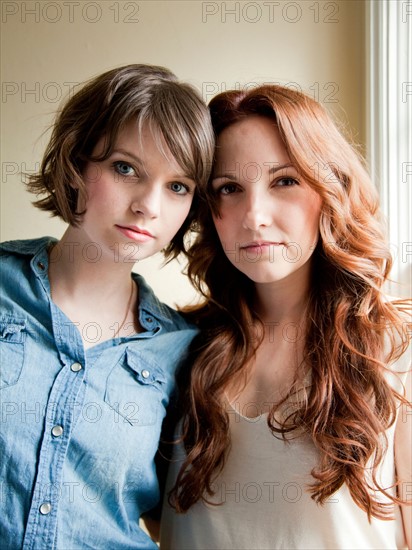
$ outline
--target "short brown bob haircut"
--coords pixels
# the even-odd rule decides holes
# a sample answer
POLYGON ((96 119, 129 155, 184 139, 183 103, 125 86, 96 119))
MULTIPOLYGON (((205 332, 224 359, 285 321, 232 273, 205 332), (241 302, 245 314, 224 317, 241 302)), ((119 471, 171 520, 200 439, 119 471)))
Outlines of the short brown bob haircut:
MULTIPOLYGON (((186 174, 197 183, 200 190, 205 188, 211 170, 214 146, 214 139, 209 113, 198 92, 188 84, 179 82, 176 76, 166 68, 141 64, 132 64, 108 71, 89 81, 62 107, 54 123, 51 137, 43 158, 39 173, 27 176, 26 183, 29 191, 37 195, 46 195, 33 203, 39 208, 61 218, 69 224, 78 225, 84 212, 77 212, 78 199, 83 205, 88 195, 81 175, 87 161, 102 161, 108 158, 112 152, 119 131, 131 121, 135 121, 140 135, 143 124, 149 124, 160 149, 164 143, 186 174), (95 146, 104 135, 106 147, 98 157, 92 155, 95 146)), ((196 192, 189 214, 181 228, 164 252, 166 258, 173 258, 185 250, 184 236, 192 225, 198 197, 196 192)))

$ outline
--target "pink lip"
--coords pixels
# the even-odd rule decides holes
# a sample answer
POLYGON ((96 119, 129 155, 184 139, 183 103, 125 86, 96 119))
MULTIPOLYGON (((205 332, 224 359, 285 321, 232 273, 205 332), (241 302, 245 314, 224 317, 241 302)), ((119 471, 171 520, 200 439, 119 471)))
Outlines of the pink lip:
POLYGON ((124 226, 116 225, 117 229, 124 235, 129 238, 136 241, 142 242, 146 242, 155 237, 150 232, 144 229, 140 228, 136 226, 124 226))
POLYGON ((241 246, 239 247, 242 249, 261 249, 266 247, 275 246, 279 246, 283 243, 276 242, 262 241, 254 241, 241 246))

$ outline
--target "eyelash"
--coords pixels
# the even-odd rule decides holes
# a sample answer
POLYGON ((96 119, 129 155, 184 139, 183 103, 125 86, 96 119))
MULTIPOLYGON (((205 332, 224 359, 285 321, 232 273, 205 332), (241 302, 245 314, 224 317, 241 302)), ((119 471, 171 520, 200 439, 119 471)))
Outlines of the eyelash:
POLYGON ((183 183, 179 182, 174 182, 170 184, 171 189, 176 195, 180 195, 184 196, 190 193, 191 193, 191 188, 187 185, 183 183), (174 185, 179 185, 183 190, 184 188, 184 193, 178 192, 173 191, 172 186, 176 186, 174 185))
MULTIPOLYGON (((138 174, 136 170, 128 162, 124 161, 115 161, 112 165, 115 172, 119 175, 127 178, 134 177, 138 178, 138 174), (125 166, 131 169, 134 172, 131 174, 126 174, 120 170, 120 166, 125 166)), ((169 184, 171 190, 174 194, 184 196, 191 193, 191 188, 187 185, 181 182, 173 182, 169 184), (172 187, 177 185, 181 186, 180 187, 179 191, 174 191, 172 187), (184 190, 184 192, 180 191, 184 190)))
MULTIPOLYGON (((238 188, 237 184, 228 182, 222 185, 215 190, 215 195, 229 195, 237 192, 238 188), (226 192, 228 188, 232 188, 232 191, 226 192)), ((274 187, 292 187, 296 185, 299 185, 299 181, 295 178, 291 177, 282 177, 274 181, 274 187), (285 185, 280 185, 280 182, 286 182, 284 181, 292 183, 285 185)))
POLYGON ((285 176, 287 177, 278 178, 280 179, 276 180, 276 184, 277 184, 282 181, 287 181, 292 182, 292 185, 279 185, 279 187, 288 187, 296 185, 299 185, 299 181, 295 178, 285 176))
POLYGON ((132 177, 133 175, 138 178, 138 175, 136 171, 128 162, 122 161, 114 161, 112 165, 115 172, 119 175, 125 177, 132 177), (134 174, 126 174, 120 171, 119 167, 121 166, 127 166, 127 167, 132 169, 133 173, 134 174))
POLYGON ((235 193, 237 191, 237 187, 235 184, 231 183, 225 183, 216 189, 215 192, 218 195, 227 195, 235 193), (230 187, 233 188, 233 191, 229 192, 224 192, 225 189, 230 188, 230 187))

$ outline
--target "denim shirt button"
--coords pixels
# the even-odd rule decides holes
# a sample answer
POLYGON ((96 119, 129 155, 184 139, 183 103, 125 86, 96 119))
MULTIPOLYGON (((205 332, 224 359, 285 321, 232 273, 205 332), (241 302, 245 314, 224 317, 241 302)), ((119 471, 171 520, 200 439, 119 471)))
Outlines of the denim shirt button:
POLYGON ((51 504, 47 502, 45 503, 44 503, 40 506, 39 510, 42 515, 46 515, 50 513, 51 511, 51 504))
POLYGON ((150 372, 149 371, 145 369, 145 371, 144 369, 141 373, 143 378, 147 379, 150 375, 150 372))
POLYGON ((146 321, 149 323, 152 323, 153 322, 153 318, 151 317, 146 317, 146 321))
POLYGON ((63 427, 60 425, 56 425, 52 428, 51 432, 54 437, 60 437, 63 433, 63 427))
POLYGON ((81 364, 76 362, 72 364, 71 367, 70 367, 73 372, 79 372, 83 368, 81 364))
POLYGON ((43 271, 45 270, 45 264, 42 262, 40 260, 37 264, 38 268, 43 271))

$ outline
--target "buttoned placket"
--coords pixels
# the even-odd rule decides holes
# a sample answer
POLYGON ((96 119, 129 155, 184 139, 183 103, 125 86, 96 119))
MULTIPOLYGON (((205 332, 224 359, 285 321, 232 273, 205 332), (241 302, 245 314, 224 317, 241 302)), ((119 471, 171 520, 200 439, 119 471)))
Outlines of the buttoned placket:
MULTIPOLYGON (((56 533, 59 498, 63 489, 62 484, 62 476, 64 461, 70 440, 70 434, 81 412, 85 394, 85 386, 83 382, 86 371, 86 360, 81 339, 73 324, 68 322, 67 317, 51 302, 47 272, 47 256, 32 263, 33 269, 43 285, 44 290, 50 301, 50 307, 52 326, 58 353, 58 359, 62 366, 51 388, 48 401, 45 408, 45 422, 38 463, 37 475, 25 535, 23 546, 25 550, 38 548, 38 541, 41 541, 41 548, 53 548, 56 533)), ((46 364, 41 368, 47 368, 46 364)))
MULTIPOLYGON (((24 265, 24 274, 15 280, 15 285, 21 285, 21 299, 14 305, 15 287, 8 285, 8 318, 21 322, 24 339, 24 364, 19 388, 15 387, 9 393, 21 396, 22 417, 34 411, 26 425, 20 427, 28 442, 16 453, 9 457, 12 470, 16 470, 19 479, 24 479, 28 491, 20 491, 16 480, 6 504, 11 506, 6 512, 15 516, 16 521, 10 520, 9 545, 32 549, 81 547, 83 543, 101 546, 128 539, 130 547, 155 548, 136 525, 136 515, 146 511, 147 503, 155 503, 159 489, 155 477, 153 459, 165 410, 174 386, 173 370, 193 332, 170 308, 158 301, 142 277, 137 274, 132 275, 139 287, 138 316, 143 332, 102 342, 85 350, 80 332, 58 307, 51 303, 49 288, 47 247, 50 237, 37 241, 10 243, 10 281, 14 280, 12 271, 24 265), (116 508, 123 519, 115 530, 109 525, 116 508), (97 417, 89 416, 89 410, 100 412, 97 417), (147 482, 139 486, 142 471, 147 482), (110 461, 103 471, 101 459, 110 461), (97 530, 89 530, 92 517, 97 530), (175 333, 182 328, 179 338, 175 333), (133 507, 124 503, 135 502, 133 507), (27 272, 29 261, 31 273, 27 272)), ((7 435, 13 444, 13 430, 19 428, 19 418, 13 418, 14 424, 7 435)))

